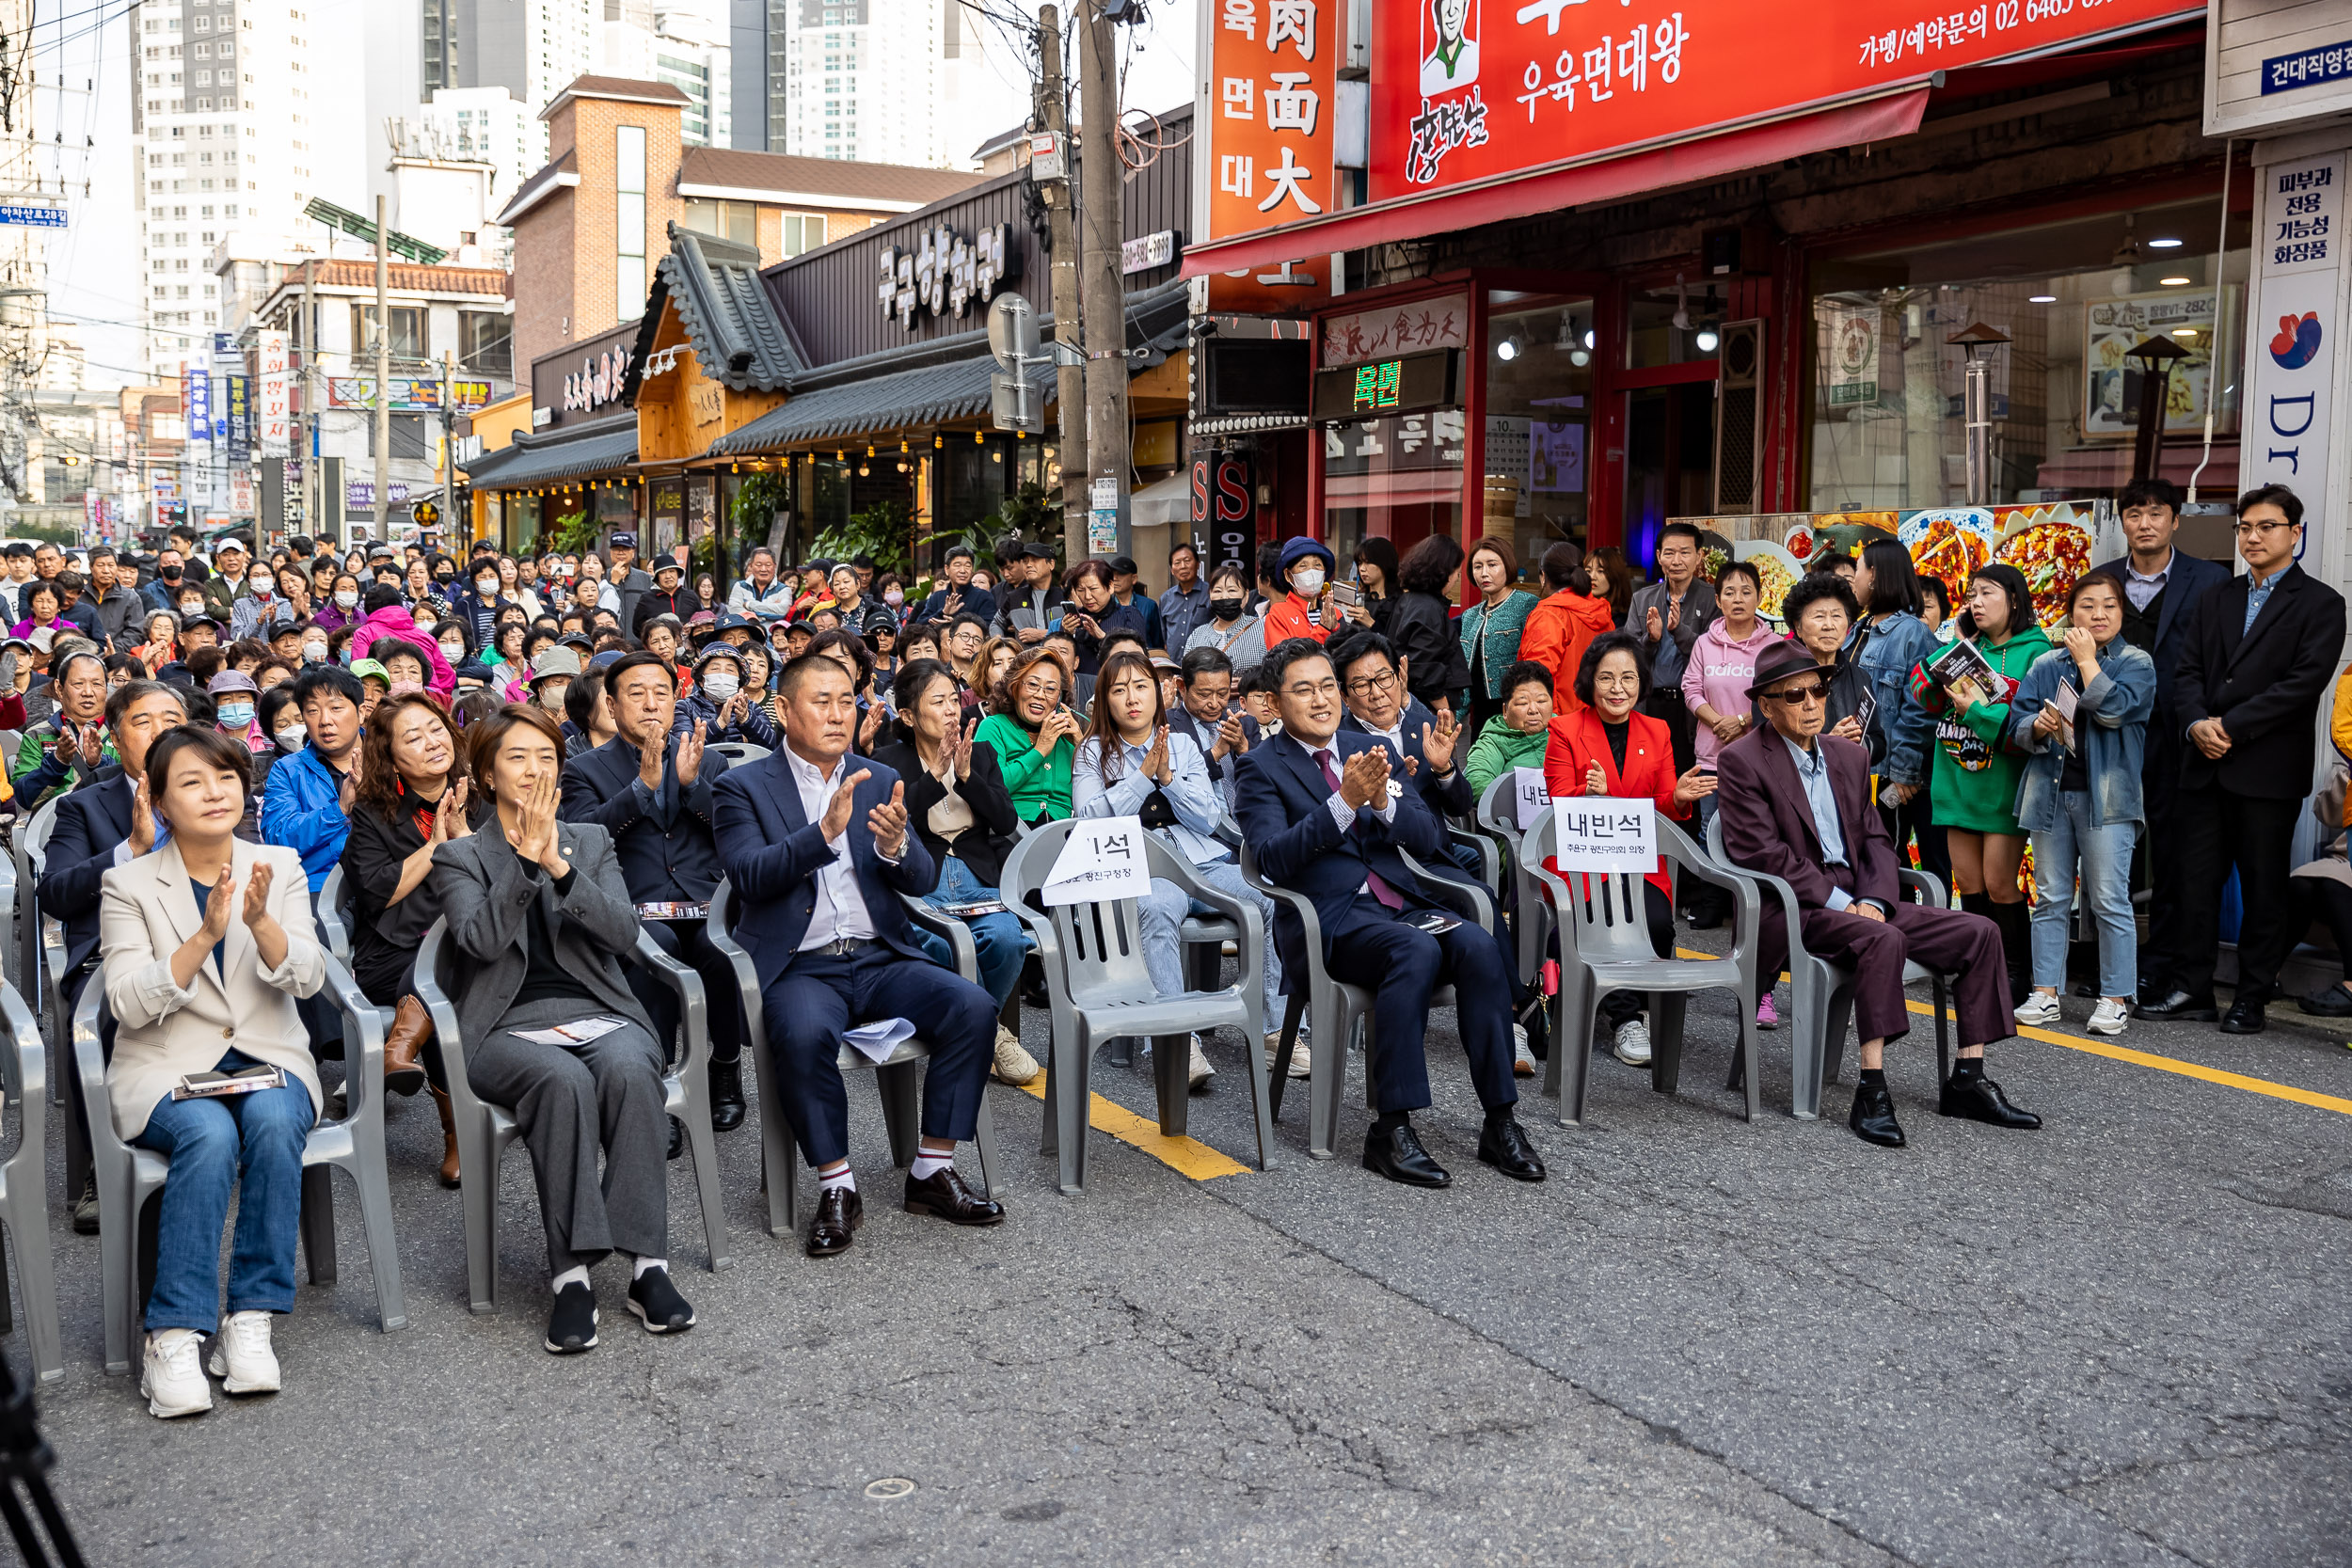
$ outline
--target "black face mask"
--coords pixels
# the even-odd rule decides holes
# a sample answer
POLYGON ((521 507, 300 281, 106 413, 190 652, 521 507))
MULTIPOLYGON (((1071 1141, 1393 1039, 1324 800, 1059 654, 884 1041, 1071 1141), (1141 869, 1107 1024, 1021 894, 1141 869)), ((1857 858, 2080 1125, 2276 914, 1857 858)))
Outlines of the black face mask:
POLYGON ((183 577, 183 568, 178 565, 167 565, 161 569, 160 574, 162 579, 167 582, 178 582, 183 577))
POLYGON ((1237 619, 1243 611, 1245 602, 1236 598, 1218 598, 1210 600, 1210 607, 1214 615, 1220 620, 1237 619))

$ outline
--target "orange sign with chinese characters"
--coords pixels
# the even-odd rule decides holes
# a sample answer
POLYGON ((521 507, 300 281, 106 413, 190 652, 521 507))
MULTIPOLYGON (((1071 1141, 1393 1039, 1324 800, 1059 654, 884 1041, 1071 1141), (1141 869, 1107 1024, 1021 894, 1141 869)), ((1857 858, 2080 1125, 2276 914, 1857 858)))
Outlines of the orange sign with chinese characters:
POLYGON ((1205 131, 1197 166, 1206 198, 1198 205, 1209 240, 1275 227, 1336 210, 1334 153, 1337 69, 1344 8, 1340 0, 1201 0, 1204 99, 1195 121, 1205 131))

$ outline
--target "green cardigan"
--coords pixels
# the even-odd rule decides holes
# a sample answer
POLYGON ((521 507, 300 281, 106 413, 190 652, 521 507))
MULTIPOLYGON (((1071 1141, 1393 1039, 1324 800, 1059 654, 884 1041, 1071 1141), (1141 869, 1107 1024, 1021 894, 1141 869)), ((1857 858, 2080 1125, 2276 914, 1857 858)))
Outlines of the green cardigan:
MULTIPOLYGON (((2008 702, 1981 702, 1962 714, 1951 706, 1939 689, 1926 684, 1926 705, 1935 721, 1931 779, 1931 815, 1935 824, 1969 832, 2024 836, 2014 813, 2019 783, 2027 759, 2010 749, 2005 736, 2011 706, 2008 702)), ((2038 657, 2051 650, 2053 643, 2041 626, 2033 625, 1997 648, 1979 639, 1976 646, 1994 670, 2013 682, 2021 679, 2038 657)))
POLYGON ((1472 745, 1464 770, 1474 800, 1482 799, 1492 782, 1520 767, 1542 768, 1549 730, 1527 734, 1513 727, 1505 715, 1498 715, 1488 720, 1472 745))
POLYGON ((1041 755, 1036 749, 1034 736, 1009 715, 989 716, 977 730, 976 740, 989 744, 995 751, 1006 786, 1023 821, 1034 822, 1041 816, 1058 820, 1073 816, 1073 768, 1077 743, 1067 739, 1057 743, 1050 754, 1041 755))

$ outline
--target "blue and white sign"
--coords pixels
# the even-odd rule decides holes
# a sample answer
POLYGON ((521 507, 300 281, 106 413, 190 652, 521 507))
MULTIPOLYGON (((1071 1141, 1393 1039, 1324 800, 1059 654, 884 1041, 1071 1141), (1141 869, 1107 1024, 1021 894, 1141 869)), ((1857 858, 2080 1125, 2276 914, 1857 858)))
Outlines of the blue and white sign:
POLYGON ((0 225, 61 230, 69 227, 69 211, 63 204, 41 201, 0 201, 0 225))
POLYGON ((2331 577, 2347 564, 2340 502, 2331 487, 2335 389, 2349 360, 2344 351, 2344 288, 2347 269, 2344 232, 2347 154, 2337 151, 2259 167, 2253 277, 2246 349, 2249 392, 2243 408, 2242 489, 2274 482, 2290 487, 2307 503, 2306 555, 2317 545, 2323 571, 2331 577))
POLYGON ((2352 38, 2338 42, 2308 48, 2293 53, 2265 58, 2262 63, 2260 91, 2266 95, 2352 78, 2352 38))

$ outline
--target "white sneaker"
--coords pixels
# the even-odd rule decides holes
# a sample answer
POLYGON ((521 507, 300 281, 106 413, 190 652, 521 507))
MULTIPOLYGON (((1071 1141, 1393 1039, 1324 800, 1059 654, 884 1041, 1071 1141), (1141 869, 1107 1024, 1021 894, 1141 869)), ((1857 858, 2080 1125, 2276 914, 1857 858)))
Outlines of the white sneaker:
MULTIPOLYGON (((1307 1035, 1303 1028, 1295 1040, 1287 1075, 1294 1079, 1303 1079, 1311 1075, 1311 1053, 1307 1035)), ((1266 1059, 1270 1071, 1279 1059, 1281 1033, 1279 1028, 1265 1035, 1266 1059)))
POLYGON ((272 1347, 272 1314, 262 1311, 244 1311, 229 1315, 215 1338, 208 1366, 213 1376, 224 1379, 224 1389, 230 1394, 273 1393, 280 1389, 280 1370, 272 1347))
POLYGON ((1513 1027, 1515 1053, 1513 1068, 1515 1076, 1534 1076, 1538 1069, 1537 1063, 1531 1051, 1528 1031, 1524 1025, 1515 1022, 1513 1027))
POLYGON ((996 1031, 993 1074, 998 1081, 1015 1086, 1025 1085, 1034 1080, 1041 1069, 1009 1030, 999 1024, 996 1031))
POLYGON ((2129 1020, 2129 1010, 2121 1003, 2113 999, 2103 998, 2097 1004, 2087 1024, 2090 1034, 2105 1036, 2116 1036, 2125 1032, 2129 1020))
POLYGON ((1644 1020, 1634 1019, 1619 1026, 1613 1036, 1613 1052, 1620 1061, 1638 1067, 1650 1065, 1652 1057, 1651 1044, 1644 1020))
POLYGON ((1189 1035, 1189 1085, 1194 1090, 1200 1090, 1214 1074, 1215 1069, 1206 1057, 1198 1034, 1189 1035))
POLYGON ((2058 997, 2037 990, 2013 1009, 2015 1022, 2025 1025, 2045 1025, 2058 1022, 2062 1016, 2058 997))
POLYGON ((168 1418, 211 1411, 214 1402, 200 1365, 200 1335, 189 1329, 169 1329, 148 1335, 143 1354, 140 1391, 148 1400, 151 1416, 168 1418))

